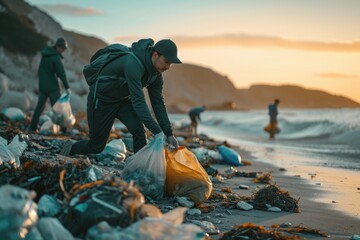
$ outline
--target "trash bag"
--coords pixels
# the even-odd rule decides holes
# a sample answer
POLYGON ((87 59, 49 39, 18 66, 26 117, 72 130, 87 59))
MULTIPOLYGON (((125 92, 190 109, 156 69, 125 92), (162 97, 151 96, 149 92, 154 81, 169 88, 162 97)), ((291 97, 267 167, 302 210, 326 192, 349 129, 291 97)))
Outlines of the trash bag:
POLYGON ((194 148, 190 150, 195 154, 195 155, 198 160, 202 160, 207 158, 208 151, 209 150, 203 147, 197 147, 199 148, 194 148))
POLYGON ((36 212, 37 207, 36 203, 31 199, 34 199, 36 195, 35 191, 30 191, 14 186, 6 184, 0 187, 0 197, 1 201, 0 208, 0 227, 1 239, 24 239, 33 225, 37 222, 38 216, 36 212))
POLYGON ((102 179, 104 175, 104 171, 102 169, 95 165, 91 165, 88 169, 86 169, 87 174, 87 178, 86 182, 93 182, 102 179))
POLYGON ((181 147, 176 151, 165 150, 166 156, 166 191, 168 195, 173 196, 182 196, 189 197, 196 205, 206 200, 210 196, 212 189, 212 183, 208 175, 198 161, 195 155, 185 147, 181 147))
POLYGON ((61 96, 53 106, 49 113, 49 115, 52 119, 53 122, 63 127, 70 128, 75 124, 76 120, 72 112, 71 106, 70 103, 70 97, 68 94, 64 93, 61 96))
POLYGON ((217 148, 222 157, 224 162, 230 165, 235 166, 242 166, 241 160, 241 156, 234 150, 225 146, 218 146, 217 148))
POLYGON ((20 157, 29 144, 27 144, 28 136, 26 135, 16 135, 13 139, 8 145, 8 149, 12 152, 15 158, 15 162, 17 167, 21 166, 20 165, 20 157))
POLYGON ((126 152, 127 152, 125 144, 122 140, 123 139, 113 139, 106 145, 104 149, 100 154, 105 155, 109 155, 117 159, 124 160, 126 157, 126 152))
POLYGON ((223 158, 219 152, 214 150, 208 150, 208 154, 211 159, 215 161, 223 161, 223 158))
POLYGON ((59 240, 65 240, 63 239, 69 240, 73 240, 74 238, 72 234, 60 223, 58 219, 49 217, 42 217, 44 218, 40 218, 37 224, 37 228, 38 230, 41 234, 44 239, 59 240))
POLYGON ((206 234, 201 228, 193 224, 182 224, 184 215, 184 213, 188 208, 179 207, 165 214, 161 218, 148 217, 138 221, 137 222, 122 230, 118 230, 110 229, 103 223, 104 230, 101 232, 97 230, 97 231, 88 232, 87 239, 119 239, 136 240, 140 239, 145 240, 184 240, 182 239, 200 240, 205 239, 206 234))
POLYGON ((39 124, 40 126, 44 124, 46 122, 50 120, 51 122, 51 118, 47 115, 41 115, 41 117, 39 119, 39 124))
POLYGON ((25 115, 23 111, 21 109, 13 107, 10 107, 3 109, 1 112, 5 117, 12 121, 21 121, 25 119, 25 115))
POLYGON ((8 149, 7 144, 7 140, 3 138, 0 135, 0 165, 5 164, 10 166, 8 167, 12 166, 16 167, 16 159, 13 153, 8 149))
POLYGON ((144 195, 153 199, 159 199, 163 197, 165 188, 166 169, 165 152, 164 154, 165 135, 162 133, 156 135, 154 139, 152 140, 129 159, 126 162, 125 168, 123 169, 122 176, 125 181, 129 182, 133 180, 135 184, 144 195))
POLYGON ((264 127, 264 131, 269 133, 276 134, 280 133, 280 129, 279 129, 277 124, 275 123, 270 123, 268 124, 264 127))
POLYGON ((49 120, 45 122, 41 125, 39 132, 39 134, 48 136, 49 135, 55 135, 59 133, 60 131, 60 126, 56 124, 53 123, 52 120, 49 120))
POLYGON ((61 210, 61 206, 58 202, 58 200, 53 196, 49 196, 51 195, 44 194, 40 199, 38 203, 38 205, 37 212, 39 217, 44 217, 42 216, 48 217, 52 217, 58 214, 61 210))
POLYGON ((120 239, 139 240, 137 239, 148 240, 184 240, 182 239, 200 240, 205 239, 206 234, 202 229, 197 226, 193 224, 182 224, 177 226, 161 218, 146 218, 142 220, 135 223, 123 231, 119 233, 120 239))

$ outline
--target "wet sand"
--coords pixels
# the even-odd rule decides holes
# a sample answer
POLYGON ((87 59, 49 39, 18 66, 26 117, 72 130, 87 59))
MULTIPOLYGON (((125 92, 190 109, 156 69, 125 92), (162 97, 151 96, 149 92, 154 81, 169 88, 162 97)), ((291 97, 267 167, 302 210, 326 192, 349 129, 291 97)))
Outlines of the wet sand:
MULTIPOLYGON (((342 188, 342 181, 354 181, 360 177, 353 175, 348 175, 347 179, 341 179, 341 174, 336 175, 337 169, 329 170, 324 172, 312 167, 311 169, 301 168, 296 169, 300 172, 304 172, 299 176, 290 171, 283 171, 277 166, 266 163, 262 161, 258 161, 251 153, 242 149, 238 149, 243 159, 254 163, 250 166, 238 167, 239 171, 271 172, 274 180, 279 187, 289 192, 292 198, 299 199, 300 213, 278 212, 271 212, 256 210, 245 211, 234 209, 229 210, 231 215, 224 213, 225 209, 216 209, 208 215, 214 218, 216 213, 221 213, 225 216, 220 219, 222 223, 216 224, 223 233, 232 229, 232 225, 250 222, 258 225, 262 225, 269 228, 273 224, 291 223, 292 226, 301 225, 305 227, 319 230, 329 235, 331 239, 349 239, 352 235, 360 233, 360 218, 358 214, 360 192, 353 189, 342 188), (325 186, 332 185, 335 192, 341 188, 341 198, 332 192, 327 191, 327 188, 317 184, 319 182, 325 186), (354 208, 352 217, 348 212, 340 211, 339 205, 350 209, 354 208), (344 204, 343 199, 348 199, 357 196, 351 205, 344 204), (309 172, 318 174, 311 181, 309 172), (336 200, 336 204, 331 202, 336 200)), ((252 178, 236 177, 229 179, 224 183, 214 183, 214 189, 218 191, 222 187, 231 187, 234 192, 242 196, 251 196, 259 187, 262 188, 265 184, 254 183, 252 178), (248 185, 250 188, 247 190, 238 189, 240 184, 248 185)), ((222 174, 230 166, 219 164, 211 166, 217 168, 222 174)), ((302 234, 301 236, 307 239, 325 239, 317 235, 302 234)), ((220 236, 212 236, 213 239, 218 239, 220 236)))

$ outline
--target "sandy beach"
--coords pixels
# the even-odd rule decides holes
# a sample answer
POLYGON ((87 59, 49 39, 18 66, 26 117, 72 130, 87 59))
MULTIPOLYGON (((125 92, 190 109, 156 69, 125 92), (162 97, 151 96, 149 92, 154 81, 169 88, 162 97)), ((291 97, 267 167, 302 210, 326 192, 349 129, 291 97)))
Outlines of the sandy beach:
MULTIPOLYGON (((251 223, 264 227, 268 230, 275 225, 287 225, 294 230, 296 226, 301 226, 309 230, 317 231, 322 234, 297 233, 303 239, 348 239, 360 233, 360 224, 359 209, 360 203, 358 185, 360 178, 356 171, 319 166, 300 165, 292 159, 297 157, 282 151, 251 144, 238 145, 229 138, 228 144, 241 155, 242 161, 251 163, 251 165, 237 167, 238 172, 253 173, 270 173, 272 177, 271 184, 276 184, 280 189, 288 192, 290 196, 298 201, 300 213, 282 211, 278 212, 271 212, 264 210, 253 209, 248 211, 238 209, 234 206, 240 197, 251 197, 260 190, 267 186, 263 183, 255 183, 253 177, 235 176, 231 178, 225 178, 223 182, 213 181, 213 193, 229 196, 237 196, 236 201, 227 202, 222 199, 210 198, 203 203, 213 211, 202 211, 200 216, 185 215, 185 223, 192 223, 191 220, 196 220, 212 222, 221 232, 216 235, 210 235, 210 239, 220 239, 236 225, 251 223), (239 185, 246 185, 249 189, 240 189, 239 185)), ((60 147, 69 136, 43 136, 32 133, 29 137, 32 143, 22 161, 28 162, 37 161, 41 162, 48 158, 58 161, 65 160, 72 169, 73 162, 81 160, 85 163, 83 167, 92 166, 100 167, 107 172, 118 175, 124 165, 110 159, 106 162, 79 156, 75 158, 65 158, 58 155, 60 147), (50 144, 51 149, 44 147, 50 144)), ((197 146, 204 146, 211 149, 222 143, 223 139, 213 139, 211 135, 202 136, 204 141, 196 141, 190 137, 190 133, 183 129, 173 132, 178 137, 184 136, 186 144, 190 149, 197 146)), ((173 197, 164 198, 165 202, 159 201, 150 202, 158 206, 160 210, 167 209, 163 213, 180 205, 173 197)), ((232 166, 218 162, 211 164, 212 168, 217 169, 220 175, 225 176, 232 166)), ((55 174, 52 180, 56 183, 53 189, 49 187, 53 194, 63 199, 58 183, 59 176, 55 174)), ((41 172, 24 172, 24 177, 13 181, 22 186, 22 180, 43 174, 41 172)), ((75 174, 73 179, 66 188, 70 189, 74 181, 80 181, 81 174, 75 174)), ((15 174, 8 173, 2 180, 16 179, 15 174)), ((114 137, 125 137, 125 132, 113 132, 114 137)), ((3 129, 3 135, 14 135, 14 131, 3 129)), ((85 133, 80 132, 71 137, 83 139, 85 133)), ((54 170, 62 169, 64 165, 60 163, 54 170)), ((313 159, 304 159, 310 156, 304 156, 300 159, 305 162, 313 159)), ((41 186, 39 194, 45 193, 41 186)), ((30 183, 26 188, 34 189, 30 183)), ((216 136, 226 137, 225 134, 216 136)), ((195 208, 203 209, 196 205, 195 208)), ((275 140, 272 144, 276 144, 275 140)))
MULTIPOLYGON (((341 174, 333 175, 339 170, 335 169, 331 172, 322 172, 318 169, 297 168, 297 172, 303 172, 302 176, 289 171, 283 171, 277 166, 266 163, 262 161, 257 161, 251 153, 242 149, 238 148, 243 160, 252 162, 251 166, 238 167, 239 171, 271 172, 274 182, 282 189, 288 191, 293 198, 299 199, 300 213, 278 212, 269 212, 257 210, 243 211, 235 209, 229 210, 232 215, 227 215, 221 219, 222 223, 217 225, 222 232, 229 231, 232 224, 240 224, 250 222, 269 228, 273 224, 291 223, 292 226, 299 225, 310 228, 319 230, 325 233, 332 239, 349 239, 355 234, 359 234, 360 228, 360 219, 358 214, 359 200, 356 195, 360 194, 353 189, 344 189, 339 178, 341 174), (334 184, 333 192, 327 191, 328 186, 316 185, 319 182, 330 184, 334 184), (312 180, 306 180, 311 177, 306 175, 309 172, 316 172, 317 176, 312 180), (354 202, 350 205, 342 201, 346 199, 350 199, 350 195, 354 202), (335 192, 341 188, 341 192, 335 192), (348 208, 349 212, 343 210, 348 208), (336 204, 331 202, 336 200, 336 204)), ((227 179, 225 183, 214 183, 214 190, 218 190, 225 186, 230 186, 234 192, 242 196, 245 195, 251 196, 259 187, 263 187, 264 184, 254 183, 252 178, 236 177, 235 178, 227 179), (249 190, 238 189, 240 184, 249 185, 249 190)), ((309 234, 299 235, 307 239, 324 239, 324 237, 317 236, 309 234)), ((212 165, 222 173, 230 166, 221 165, 212 165)), ((351 181, 358 178, 358 176, 348 176, 347 180, 351 181)), ((216 210, 210 214, 213 215, 218 211, 216 210)), ((218 239, 214 235, 212 239, 218 239)))

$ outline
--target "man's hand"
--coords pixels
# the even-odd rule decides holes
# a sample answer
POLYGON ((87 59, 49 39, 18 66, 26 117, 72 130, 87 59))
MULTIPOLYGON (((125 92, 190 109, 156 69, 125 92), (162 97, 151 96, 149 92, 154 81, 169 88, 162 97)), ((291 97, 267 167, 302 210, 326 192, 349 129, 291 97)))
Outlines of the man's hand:
POLYGON ((173 135, 166 138, 168 139, 166 141, 171 149, 172 150, 177 150, 178 148, 178 142, 174 136, 173 135))
POLYGON ((71 95, 71 91, 69 87, 68 89, 65 90, 65 92, 69 97, 71 95))

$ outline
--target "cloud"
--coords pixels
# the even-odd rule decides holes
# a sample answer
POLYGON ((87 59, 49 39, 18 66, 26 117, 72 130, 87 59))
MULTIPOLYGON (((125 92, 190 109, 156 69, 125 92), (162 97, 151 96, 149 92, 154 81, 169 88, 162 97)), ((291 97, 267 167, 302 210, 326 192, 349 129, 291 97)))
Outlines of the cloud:
MULTIPOLYGON (((346 42, 330 42, 312 41, 292 40, 274 36, 249 35, 245 34, 226 34, 228 35, 204 36, 174 36, 170 37, 179 47, 186 48, 195 48, 217 46, 253 47, 255 48, 260 47, 270 47, 301 50, 308 51, 317 51, 340 52, 360 52, 360 41, 346 42)), ((114 41, 129 40, 129 37, 116 37, 114 41)), ((134 41, 138 40, 132 36, 133 40, 134 41)))
POLYGON ((346 74, 340 73, 330 72, 328 73, 321 73, 316 75, 319 76, 323 78, 342 79, 356 79, 360 77, 357 75, 346 74))
POLYGON ((69 15, 74 16, 88 16, 101 15, 105 14, 103 12, 93 8, 84 8, 73 5, 67 4, 42 4, 38 6, 48 11, 53 13, 57 13, 69 15))

